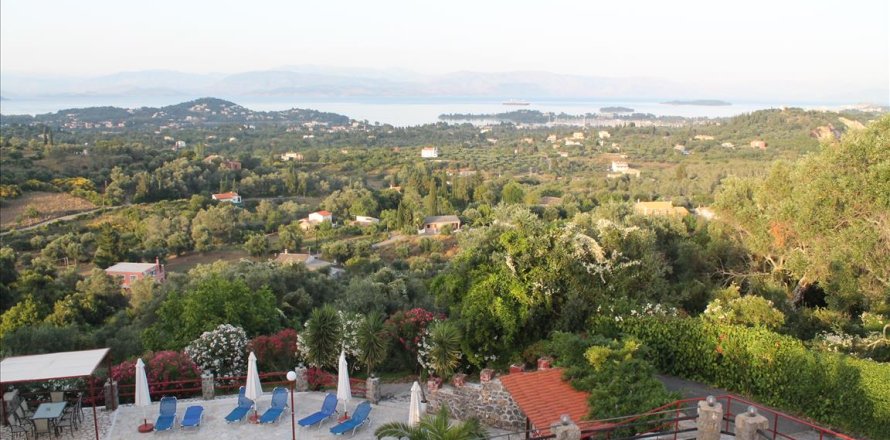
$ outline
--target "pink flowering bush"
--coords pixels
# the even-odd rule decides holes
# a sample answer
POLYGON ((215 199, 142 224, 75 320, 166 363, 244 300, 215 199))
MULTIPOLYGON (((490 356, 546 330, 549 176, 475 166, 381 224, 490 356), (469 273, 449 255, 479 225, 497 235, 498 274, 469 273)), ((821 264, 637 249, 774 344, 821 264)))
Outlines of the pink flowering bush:
POLYGON ((424 333, 432 321, 439 319, 444 319, 444 315, 440 313, 436 313, 420 308, 416 308, 405 311, 399 311, 390 316, 386 323, 389 333, 393 335, 395 346, 397 347, 396 354, 401 353, 407 354, 402 361, 412 367, 416 366, 418 351, 424 333))
POLYGON ((249 342, 248 347, 248 351, 253 351, 258 359, 258 368, 262 371, 284 371, 292 369, 296 366, 298 358, 298 335, 295 329, 288 328, 271 335, 264 335, 258 336, 249 342))
MULTIPOLYGON (((185 353, 174 351, 147 352, 142 358, 146 365, 146 373, 150 392, 155 399, 163 395, 181 395, 182 390, 191 388, 200 387, 200 371, 198 367, 185 353), (185 383, 167 383, 185 381, 185 383)), ((112 379, 117 381, 122 390, 131 390, 135 382, 135 370, 136 360, 132 359, 121 363, 112 367, 111 372, 112 379)))

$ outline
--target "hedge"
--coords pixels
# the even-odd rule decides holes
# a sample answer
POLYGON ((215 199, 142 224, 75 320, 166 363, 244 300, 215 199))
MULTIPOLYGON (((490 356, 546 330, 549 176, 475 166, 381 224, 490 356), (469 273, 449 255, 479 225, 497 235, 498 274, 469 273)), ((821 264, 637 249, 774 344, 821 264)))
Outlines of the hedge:
POLYGON ((802 414, 824 424, 875 438, 890 438, 890 365, 834 353, 815 351, 806 347, 800 340, 764 329, 712 323, 696 318, 643 317, 625 318, 615 324, 621 332, 637 337, 651 349, 650 359, 661 372, 704 382, 753 397, 767 404, 802 414))

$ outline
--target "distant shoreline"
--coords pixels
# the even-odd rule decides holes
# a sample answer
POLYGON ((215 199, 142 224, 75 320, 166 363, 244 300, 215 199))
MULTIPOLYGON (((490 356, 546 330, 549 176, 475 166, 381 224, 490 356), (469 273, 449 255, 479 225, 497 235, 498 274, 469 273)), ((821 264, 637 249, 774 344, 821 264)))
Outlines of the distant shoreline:
POLYGON ((608 113, 633 113, 635 110, 632 108, 621 106, 611 106, 607 107, 601 107, 599 112, 608 113))
POLYGON ((663 102, 660 104, 669 105, 685 105, 708 106, 730 106, 734 104, 726 101, 718 100, 713 100, 705 99, 703 100, 675 100, 663 102))

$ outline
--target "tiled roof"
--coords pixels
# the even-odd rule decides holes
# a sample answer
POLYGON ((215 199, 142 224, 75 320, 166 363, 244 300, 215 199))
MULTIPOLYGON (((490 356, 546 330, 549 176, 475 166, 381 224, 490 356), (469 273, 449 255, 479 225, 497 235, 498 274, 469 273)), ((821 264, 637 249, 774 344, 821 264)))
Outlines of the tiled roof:
POLYGON ((325 210, 321 210, 315 213, 326 217, 332 215, 331 212, 325 210))
POLYGON ((521 373, 516 373, 499 377, 500 381, 535 428, 542 432, 548 431, 551 424, 558 422, 563 414, 568 414, 575 423, 586 418, 589 411, 588 404, 588 394, 574 389, 571 385, 562 379, 563 369, 554 368, 552 369, 521 373))
POLYGON ((157 267, 156 263, 141 263, 123 262, 119 262, 112 266, 105 269, 106 273, 144 273, 148 271, 157 267))
POLYGON ((239 196, 236 192, 227 192, 225 193, 213 194, 212 197, 218 200, 229 199, 231 199, 239 196))
POLYGON ((459 223, 460 221, 459 217, 455 215, 443 215, 439 216, 430 216, 425 218, 424 221, 425 224, 444 223, 459 223))

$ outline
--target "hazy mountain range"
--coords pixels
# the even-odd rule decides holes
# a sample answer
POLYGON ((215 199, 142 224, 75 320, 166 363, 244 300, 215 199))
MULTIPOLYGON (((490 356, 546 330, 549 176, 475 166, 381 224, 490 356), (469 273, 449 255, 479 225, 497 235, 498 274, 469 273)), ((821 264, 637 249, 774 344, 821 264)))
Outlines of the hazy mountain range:
POLYGON ((229 74, 199 74, 162 70, 123 72, 96 77, 42 76, 13 73, 0 73, 0 93, 6 99, 64 96, 259 96, 325 99, 360 98, 417 98, 430 97, 554 99, 740 99, 751 101, 857 102, 866 100, 886 105, 887 89, 869 89, 855 84, 842 89, 818 87, 808 87, 802 81, 737 84, 731 88, 642 77, 615 78, 571 75, 534 71, 501 72, 495 73, 459 72, 437 75, 422 74, 402 69, 377 70, 373 69, 309 66, 283 66, 277 69, 229 74))

